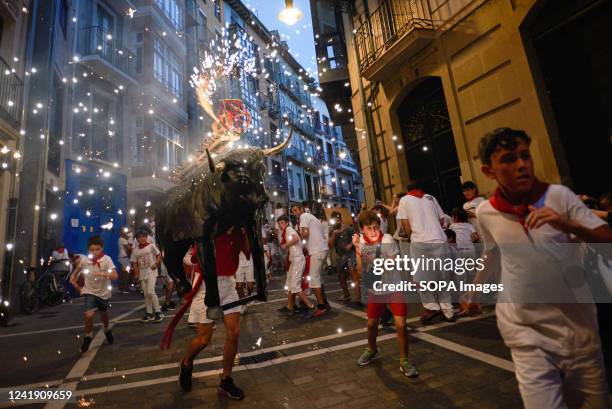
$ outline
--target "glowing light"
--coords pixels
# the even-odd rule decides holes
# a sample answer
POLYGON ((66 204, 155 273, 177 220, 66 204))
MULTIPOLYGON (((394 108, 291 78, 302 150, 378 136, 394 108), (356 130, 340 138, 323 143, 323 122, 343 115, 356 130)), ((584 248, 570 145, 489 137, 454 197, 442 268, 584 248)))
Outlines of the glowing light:
POLYGON ((295 24, 303 18, 303 13, 298 9, 293 7, 293 0, 285 0, 285 8, 279 13, 278 18, 280 21, 290 26, 295 24))

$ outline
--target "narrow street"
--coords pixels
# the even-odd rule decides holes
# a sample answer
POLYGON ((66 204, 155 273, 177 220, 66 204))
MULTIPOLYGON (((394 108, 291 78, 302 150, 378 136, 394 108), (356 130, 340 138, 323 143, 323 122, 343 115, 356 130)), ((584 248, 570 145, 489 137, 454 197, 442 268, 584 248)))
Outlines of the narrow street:
MULTIPOLYGON (((205 408, 228 407, 261 408, 430 408, 445 407, 468 408, 521 408, 521 403, 508 349, 504 346, 496 327, 495 317, 490 312, 475 318, 463 318, 452 324, 442 323, 421 327, 416 305, 409 315, 411 359, 422 375, 416 379, 408 379, 400 373, 397 362, 397 349, 394 330, 385 327, 379 333, 380 355, 369 367, 359 367, 354 363, 366 345, 365 313, 334 301, 330 313, 323 318, 282 317, 277 311, 285 300, 280 278, 272 282, 268 302, 249 306, 247 314, 243 316, 239 349, 239 364, 234 368, 236 384, 245 390, 245 401, 233 402, 217 396, 216 389, 220 372, 224 334, 223 326, 219 325, 211 343, 195 363, 193 391, 186 393, 182 391, 177 381, 178 361, 194 332, 186 326, 186 318, 178 325, 170 351, 161 351, 158 346, 169 319, 160 324, 140 323, 144 303, 137 295, 113 295, 111 314, 114 324, 115 344, 107 345, 101 331, 95 337, 90 351, 83 355, 79 354, 82 310, 82 300, 42 310, 37 315, 16 317, 12 326, 1 331, 0 340, 4 366, 13 370, 1 372, 1 387, 47 387, 77 390, 78 407, 115 408, 205 408)), ((336 282, 328 285, 330 301, 338 298, 341 293, 336 282)), ((42 403, 21 407, 45 407, 42 403)), ((68 403, 64 407, 76 407, 76 403, 68 403)))

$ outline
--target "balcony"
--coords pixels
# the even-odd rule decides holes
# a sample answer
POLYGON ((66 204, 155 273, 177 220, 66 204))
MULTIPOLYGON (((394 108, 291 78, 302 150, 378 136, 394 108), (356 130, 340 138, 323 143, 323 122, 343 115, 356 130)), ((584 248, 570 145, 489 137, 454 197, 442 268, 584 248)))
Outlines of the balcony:
POLYGON ((281 110, 283 114, 283 118, 287 119, 291 124, 299 130, 305 135, 310 137, 314 136, 314 128, 309 123, 307 118, 302 118, 293 112, 286 109, 281 110))
POLYGON ((20 127, 21 119, 20 115, 21 111, 23 95, 23 83, 4 60, 0 57, 0 117, 9 123, 13 128, 17 129, 20 127))
POLYGON ((285 151, 287 158, 291 158, 296 160, 302 163, 306 164, 310 163, 307 160, 306 153, 302 150, 298 148, 291 146, 287 148, 286 147, 285 151))
POLYGON ((81 61, 91 66, 91 68, 101 75, 110 77, 119 80, 127 80, 135 84, 134 76, 135 72, 136 60, 135 55, 127 49, 109 33, 97 26, 85 27, 81 32, 79 40, 80 46, 79 51, 81 55, 81 61))
POLYGON ((384 0, 372 13, 361 17, 361 25, 356 29, 355 40, 360 60, 360 66, 361 74, 367 79, 373 81, 380 81, 399 68, 405 61, 430 44, 435 35, 434 25, 427 0, 384 0))
POLYGON ((281 88, 288 92, 288 94, 294 98, 297 103, 301 106, 302 105, 310 106, 310 100, 309 95, 301 86, 299 81, 294 80, 291 76, 282 74, 277 76, 277 81, 281 88))
POLYGON ((336 163, 337 167, 342 167, 352 172, 356 172, 357 170, 356 165, 351 161, 350 161, 343 159, 337 159, 336 163))
POLYGON ((287 177, 279 175, 273 175, 266 176, 265 183, 266 187, 276 190, 287 192, 288 188, 288 182, 287 177))

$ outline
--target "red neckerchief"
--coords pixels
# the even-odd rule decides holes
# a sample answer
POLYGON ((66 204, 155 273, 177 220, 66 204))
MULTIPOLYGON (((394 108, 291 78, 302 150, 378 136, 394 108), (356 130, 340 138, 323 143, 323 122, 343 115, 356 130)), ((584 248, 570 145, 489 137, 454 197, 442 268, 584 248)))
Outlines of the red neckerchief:
POLYGON ((139 249, 142 249, 147 247, 150 243, 147 243, 143 245, 139 243, 139 249))
POLYGON ((364 234, 363 237, 365 242, 370 245, 373 244, 377 244, 381 242, 383 237, 383 233, 380 230, 377 238, 375 241, 371 241, 368 236, 364 234))
POLYGON ((510 203, 504 195, 500 187, 498 186, 493 196, 489 200, 490 204, 497 210, 501 212, 515 215, 518 219, 518 221, 526 232, 525 221, 529 213, 529 206, 534 204, 544 195, 548 188, 549 184, 540 181, 536 179, 527 199, 525 203, 522 203, 516 206, 510 203))
POLYGON ((103 258, 105 255, 103 251, 102 250, 99 256, 100 257, 93 257, 91 258, 92 264, 97 265, 95 266, 100 267, 100 263, 99 260, 103 258))
POLYGON ((65 250, 65 248, 61 248, 61 251, 60 249, 56 249, 56 250, 59 254, 63 254, 65 250))
POLYGON ((426 194, 420 189, 412 189, 407 192, 408 195, 414 196, 418 198, 424 198, 422 197, 426 194))

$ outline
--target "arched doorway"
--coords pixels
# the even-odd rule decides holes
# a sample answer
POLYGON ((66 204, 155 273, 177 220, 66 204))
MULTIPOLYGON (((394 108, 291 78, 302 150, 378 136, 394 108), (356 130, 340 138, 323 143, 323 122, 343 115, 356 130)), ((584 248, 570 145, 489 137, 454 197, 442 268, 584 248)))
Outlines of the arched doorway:
POLYGON ((446 212, 461 204, 460 169, 451 125, 440 78, 434 77, 425 80, 408 93, 397 109, 397 115, 400 123, 408 171, 410 179, 418 182, 422 187, 424 191, 435 196, 446 212))
POLYGON ((548 125, 556 153, 562 181, 569 184, 578 193, 600 195, 609 189, 612 176, 612 84, 610 73, 612 62, 612 2, 597 0, 541 0, 534 8, 524 23, 523 33, 530 61, 530 65, 539 88, 539 96, 549 120, 548 125))

